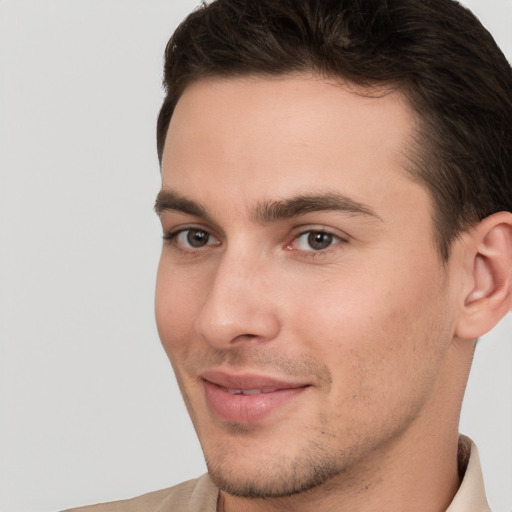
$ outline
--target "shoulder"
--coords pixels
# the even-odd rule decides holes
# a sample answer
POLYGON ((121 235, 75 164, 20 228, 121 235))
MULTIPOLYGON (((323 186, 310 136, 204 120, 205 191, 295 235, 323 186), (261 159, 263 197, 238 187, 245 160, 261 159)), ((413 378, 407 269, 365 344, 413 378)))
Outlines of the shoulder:
POLYGON ((130 499, 123 500, 75 508, 63 512, 114 512, 121 511, 126 512, 145 511, 152 512, 157 510, 161 502, 173 495, 179 500, 185 498, 189 487, 193 481, 187 481, 177 486, 152 492, 130 499))
POLYGON ((64 512, 174 512, 198 510, 207 512, 216 510, 216 506, 218 491, 207 475, 204 475, 197 479, 187 481, 173 487, 152 492, 130 499, 105 503, 70 509, 64 512))

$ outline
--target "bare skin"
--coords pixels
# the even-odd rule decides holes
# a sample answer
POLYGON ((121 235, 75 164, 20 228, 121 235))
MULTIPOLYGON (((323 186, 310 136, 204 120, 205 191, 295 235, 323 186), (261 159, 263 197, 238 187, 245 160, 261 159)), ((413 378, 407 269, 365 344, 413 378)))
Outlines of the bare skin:
POLYGON ((435 244, 431 200, 426 190, 409 177, 407 152, 415 127, 415 118, 399 91, 372 98, 355 93, 352 88, 308 75, 270 79, 251 78, 201 81, 188 87, 179 101, 169 128, 162 163, 162 191, 156 203, 165 236, 157 283, 156 312, 160 337, 172 364, 204 452, 211 478, 223 491, 218 509, 230 512, 251 511, 445 511, 460 484, 457 468, 458 418, 476 339, 505 313, 506 304, 487 318, 474 304, 491 294, 498 271, 482 255, 485 243, 510 250, 510 217, 505 214, 455 240, 450 261, 442 263, 435 244))

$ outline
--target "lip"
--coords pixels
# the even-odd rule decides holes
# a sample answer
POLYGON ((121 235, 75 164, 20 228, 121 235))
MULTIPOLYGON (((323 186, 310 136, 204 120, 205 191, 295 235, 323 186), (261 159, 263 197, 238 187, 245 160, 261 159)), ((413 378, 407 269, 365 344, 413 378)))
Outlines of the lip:
POLYGON ((305 391, 311 384, 286 381, 272 377, 248 373, 242 374, 234 374, 216 370, 212 370, 201 373, 200 377, 203 383, 207 403, 210 410, 215 416, 226 422, 248 424, 260 421, 283 408, 305 391))

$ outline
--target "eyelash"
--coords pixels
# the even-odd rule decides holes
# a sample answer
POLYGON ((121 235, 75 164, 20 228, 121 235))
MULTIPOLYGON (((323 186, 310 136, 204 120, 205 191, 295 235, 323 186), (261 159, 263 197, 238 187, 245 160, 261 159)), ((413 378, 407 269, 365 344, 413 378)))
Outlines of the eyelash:
MULTIPOLYGON (((303 230, 298 233, 294 234, 292 240, 284 245, 284 248, 290 251, 295 251, 306 257, 316 257, 328 254, 333 250, 333 247, 341 243, 348 243, 347 239, 326 229, 318 228, 308 228, 303 230), (326 248, 315 250, 312 247, 310 250, 300 249, 295 249, 291 246, 306 235, 312 236, 310 234, 321 235, 326 235, 334 240, 326 248)), ((205 228, 191 226, 174 230, 169 232, 162 237, 164 241, 172 244, 175 249, 182 253, 191 255, 200 253, 207 249, 208 246, 219 245, 207 243, 203 246, 197 248, 182 246, 177 239, 181 235, 191 231, 203 232, 209 237, 216 238, 205 228)))
POLYGON ((210 245, 213 245, 208 243, 204 246, 196 248, 189 247, 185 247, 177 240, 180 235, 192 231, 201 232, 205 233, 209 237, 213 237, 209 231, 203 228, 199 227, 189 226, 191 227, 182 228, 171 231, 163 235, 163 241, 171 244, 174 248, 180 252, 188 254, 196 254, 200 252, 210 245))
POLYGON ((303 230, 295 235, 290 243, 286 244, 285 248, 289 250, 295 250, 304 256, 313 258, 326 255, 332 251, 338 244, 347 242, 347 240, 329 230, 320 228, 317 229, 313 228, 303 230), (301 238, 307 235, 309 239, 313 235, 320 235, 330 237, 330 241, 328 246, 322 249, 315 250, 311 245, 310 240, 306 241, 311 249, 293 249, 292 244, 298 244, 301 238))

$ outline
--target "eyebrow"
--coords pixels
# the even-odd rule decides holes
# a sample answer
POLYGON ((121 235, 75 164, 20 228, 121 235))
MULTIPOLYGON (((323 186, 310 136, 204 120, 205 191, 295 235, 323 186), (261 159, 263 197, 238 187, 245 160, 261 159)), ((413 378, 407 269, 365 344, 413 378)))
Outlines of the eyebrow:
POLYGON ((204 218, 210 218, 205 209, 197 203, 182 196, 170 190, 163 189, 158 194, 155 201, 154 209, 158 216, 167 211, 175 211, 194 216, 204 218))
MULTIPOLYGON (((324 212, 333 211, 373 217, 382 220, 376 212, 368 206, 337 192, 329 192, 324 194, 300 195, 288 199, 267 201, 256 206, 251 216, 254 221, 263 224, 301 216, 313 212, 324 212)), ((154 208, 156 213, 160 215, 166 211, 174 211, 210 220, 210 216, 203 206, 169 189, 162 189, 157 196, 154 208)))
POLYGON ((260 205, 255 209, 253 219, 260 223, 267 223, 283 219, 301 216, 311 212, 325 212, 332 211, 348 213, 355 215, 362 215, 374 217, 381 220, 379 216, 369 207, 342 194, 335 192, 324 193, 326 194, 302 195, 283 200, 272 201, 266 202, 260 205))

